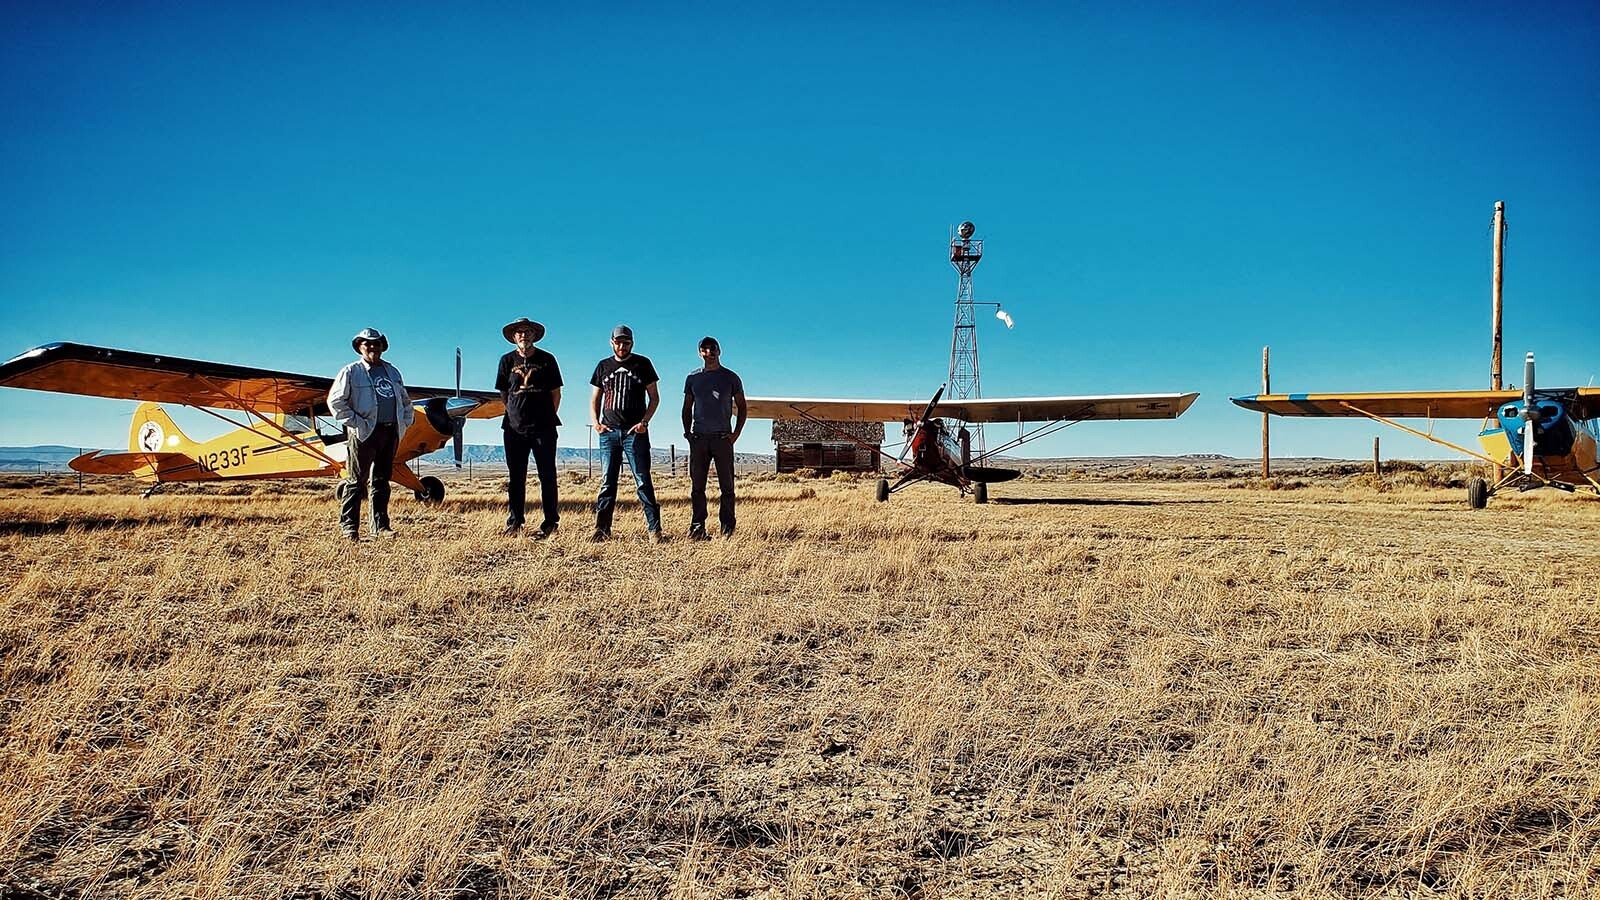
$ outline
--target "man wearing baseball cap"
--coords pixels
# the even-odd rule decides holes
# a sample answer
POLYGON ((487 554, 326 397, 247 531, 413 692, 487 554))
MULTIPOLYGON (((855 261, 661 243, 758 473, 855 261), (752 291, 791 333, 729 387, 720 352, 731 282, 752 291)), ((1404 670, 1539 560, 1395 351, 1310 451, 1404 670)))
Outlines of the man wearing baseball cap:
POLYGON ((659 405, 658 377, 650 359, 633 353, 633 333, 627 325, 618 325, 613 330, 611 339, 612 355, 598 362, 591 379, 592 391, 590 405, 591 421, 598 435, 603 466, 603 479, 596 503, 596 525, 592 540, 598 542, 610 539, 621 464, 625 456, 636 483, 637 495, 644 512, 649 540, 654 544, 662 541, 659 505, 655 496, 650 471, 651 459, 648 425, 659 405))
POLYGON ((556 464, 557 432, 562 380, 556 358, 551 354, 534 346, 546 333, 543 325, 523 317, 503 326, 502 333, 515 347, 500 359, 495 385, 504 402, 505 412, 502 422, 504 446, 508 472, 508 513, 504 534, 517 535, 524 526, 527 469, 530 453, 534 460, 541 493, 542 520, 534 539, 547 539, 556 533, 560 521, 556 464))
POLYGON ((346 482, 340 489, 341 504, 340 523, 343 536, 353 541, 358 540, 361 503, 370 483, 371 491, 370 531, 373 537, 394 537, 388 514, 390 479, 399 440, 413 422, 414 410, 398 369, 381 358, 388 348, 387 338, 374 328, 365 328, 353 337, 352 346, 361 358, 343 367, 333 380, 327 399, 330 410, 346 431, 346 482))

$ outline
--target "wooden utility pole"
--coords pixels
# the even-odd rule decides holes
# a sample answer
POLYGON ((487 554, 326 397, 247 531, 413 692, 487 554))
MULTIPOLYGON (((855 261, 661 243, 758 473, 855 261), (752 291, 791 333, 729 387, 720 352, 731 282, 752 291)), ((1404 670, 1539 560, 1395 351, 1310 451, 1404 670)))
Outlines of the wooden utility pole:
MULTIPOLYGON (((1502 390, 1502 362, 1503 268, 1504 240, 1506 232, 1504 201, 1496 201, 1494 209, 1493 232, 1492 301, 1492 337, 1491 390, 1502 390)), ((1496 463, 1493 475, 1497 484, 1504 475, 1502 467, 1496 463)))
POLYGON ((1502 366, 1503 266, 1504 238, 1506 230, 1503 201, 1496 201, 1494 209, 1493 230, 1492 307, 1492 337, 1491 390, 1502 389, 1502 366))
POLYGON ((1375 435, 1373 443, 1373 474, 1380 477, 1382 473, 1381 467, 1380 448, 1380 438, 1375 435))
MULTIPOLYGON (((1261 464, 1263 478, 1270 477, 1270 450, 1269 427, 1269 415, 1263 411, 1261 426, 1262 457, 1261 464)), ((1264 346, 1262 356, 1262 393, 1267 394, 1271 393, 1270 385, 1269 362, 1269 346, 1264 346)))

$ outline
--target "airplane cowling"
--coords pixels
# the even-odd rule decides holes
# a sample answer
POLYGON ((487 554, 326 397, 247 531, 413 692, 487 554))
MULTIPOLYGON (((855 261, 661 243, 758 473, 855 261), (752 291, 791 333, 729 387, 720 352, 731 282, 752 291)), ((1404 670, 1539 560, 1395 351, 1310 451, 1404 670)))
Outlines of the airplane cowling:
MULTIPOLYGON (((1539 456, 1558 456, 1570 453, 1576 436, 1572 422, 1566 414, 1566 407, 1561 401, 1547 396, 1535 399, 1533 403, 1536 451, 1539 456)), ((1524 421, 1524 407, 1522 403, 1508 403, 1496 410, 1496 417, 1510 442, 1512 449, 1519 457, 1523 454, 1524 434, 1522 430, 1524 421)))

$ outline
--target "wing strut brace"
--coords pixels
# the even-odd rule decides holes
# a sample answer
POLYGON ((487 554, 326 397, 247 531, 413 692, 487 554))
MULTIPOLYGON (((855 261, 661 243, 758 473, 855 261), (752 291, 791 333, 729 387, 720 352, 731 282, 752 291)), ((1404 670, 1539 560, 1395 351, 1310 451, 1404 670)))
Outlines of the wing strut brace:
MULTIPOLYGON (((256 418, 289 439, 287 443, 279 440, 279 445, 328 464, 336 476, 342 472, 344 465, 286 429, 270 418, 263 415, 242 398, 229 396, 203 376, 196 376, 211 388, 215 395, 226 398, 247 414, 256 418)), ((196 406, 195 408, 236 427, 244 428, 248 426, 236 422, 206 407, 196 406)))
POLYGON ((1496 460, 1485 455, 1434 436, 1431 432, 1425 432, 1409 427, 1391 419, 1366 411, 1347 402, 1340 401, 1339 405, 1356 413, 1413 435, 1443 446, 1493 465, 1503 465, 1503 461, 1496 460))
MULTIPOLYGON (((976 463, 1000 453, 1008 451, 1029 442, 1058 432, 1092 418, 1093 404, 1085 404, 1071 415, 1058 418, 1042 424, 1027 433, 1020 433, 1018 437, 989 450, 970 461, 976 463)), ((1022 426, 1019 420, 1019 432, 1022 426)))

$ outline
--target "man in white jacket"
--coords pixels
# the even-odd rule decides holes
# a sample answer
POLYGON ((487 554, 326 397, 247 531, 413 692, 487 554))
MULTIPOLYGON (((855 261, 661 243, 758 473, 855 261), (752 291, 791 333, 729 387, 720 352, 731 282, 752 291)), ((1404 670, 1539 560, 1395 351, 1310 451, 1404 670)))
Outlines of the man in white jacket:
POLYGON ((347 440, 346 470, 348 482, 341 487, 340 527, 345 538, 358 541, 361 503, 370 482, 372 492, 370 530, 373 537, 393 537, 388 514, 391 475, 399 439, 413 423, 414 410, 398 369, 381 358, 389 346, 385 335, 368 327, 355 335, 351 344, 360 357, 339 371, 328 393, 328 405, 336 420, 344 426, 347 440))

